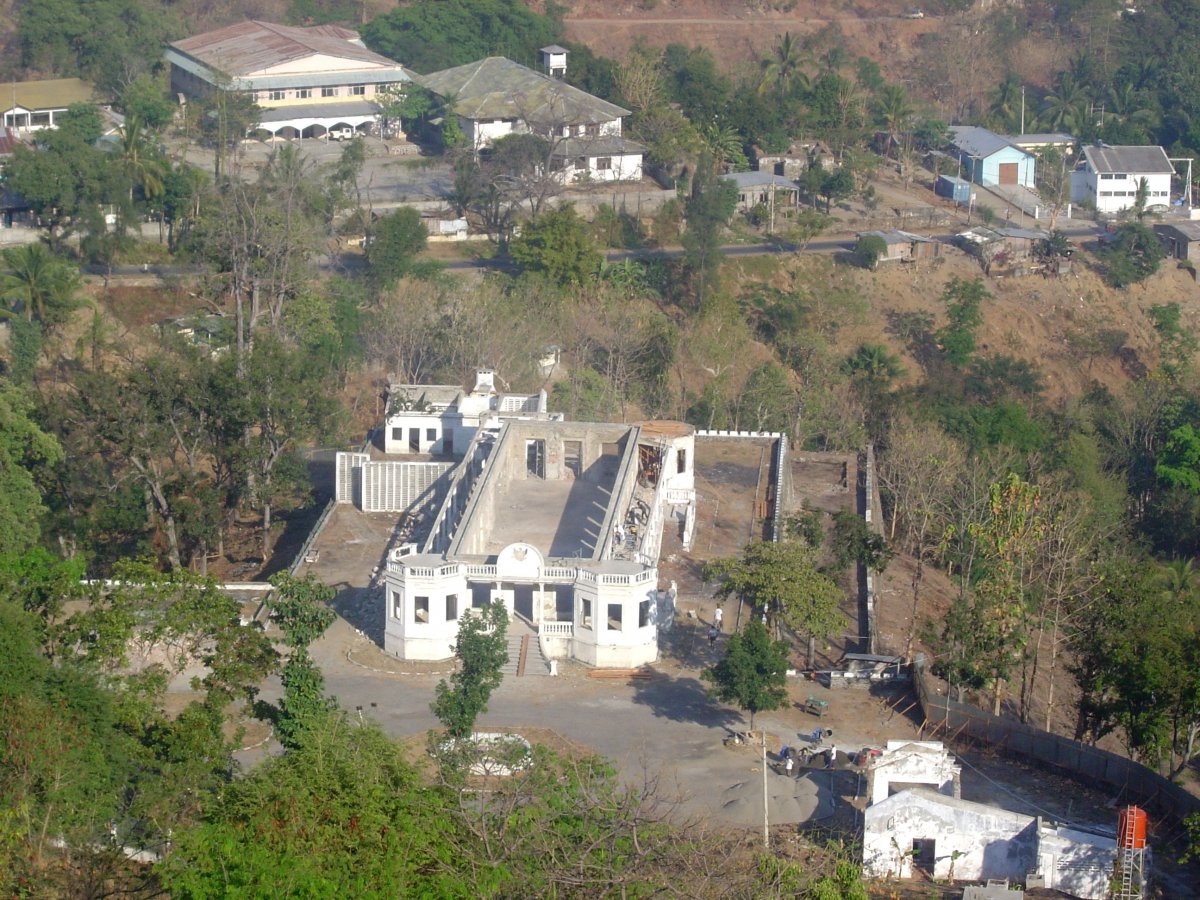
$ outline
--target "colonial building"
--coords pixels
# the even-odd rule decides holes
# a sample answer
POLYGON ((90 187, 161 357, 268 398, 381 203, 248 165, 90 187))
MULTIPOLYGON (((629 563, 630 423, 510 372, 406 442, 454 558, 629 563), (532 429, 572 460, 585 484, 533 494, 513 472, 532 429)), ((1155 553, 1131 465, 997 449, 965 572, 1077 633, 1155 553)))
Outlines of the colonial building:
POLYGON ((376 131, 381 113, 375 100, 384 90, 398 88, 410 80, 410 74, 398 63, 366 49, 356 32, 333 25, 304 28, 248 21, 169 44, 165 56, 170 65, 172 89, 182 98, 201 98, 216 88, 248 93, 262 110, 258 126, 265 135, 282 138, 343 137, 376 131))
MULTIPOLYGON (((622 119, 629 111, 569 85, 554 75, 540 73, 503 57, 492 57, 422 76, 413 76, 415 81, 441 97, 454 99, 452 111, 469 145, 477 151, 488 149, 498 138, 515 133, 536 133, 551 143, 551 166, 561 173, 565 182, 585 180, 603 181, 636 180, 641 178, 644 147, 622 136, 622 119)), ((556 47, 543 48, 542 59, 549 72, 565 75, 566 52, 556 47)))
POLYGON ((510 613, 510 634, 534 640, 531 658, 547 660, 571 657, 602 668, 636 666, 657 659, 657 631, 673 620, 673 594, 658 591, 657 561, 664 528, 676 528, 689 547, 695 525, 694 431, 688 424, 656 421, 636 425, 564 421, 562 414, 548 412, 546 392, 527 395, 498 393, 493 372, 484 369, 469 391, 455 385, 391 385, 382 438, 371 452, 336 454, 336 499, 370 512, 405 512, 382 576, 386 593, 384 650, 403 659, 450 659, 460 623, 476 609, 500 599, 510 613))
POLYGON ((536 637, 541 654, 548 659, 571 657, 595 666, 634 667, 657 659, 657 630, 673 617, 672 597, 658 590, 657 562, 663 527, 681 528, 687 536, 694 520, 693 432, 689 426, 667 421, 632 425, 508 419, 496 431, 480 429, 451 475, 451 483, 422 544, 398 546, 388 557, 386 576, 385 650, 407 660, 450 658, 460 623, 472 610, 498 600, 505 604, 515 625, 536 637))
POLYGON ((74 103, 94 103, 94 90, 92 84, 77 78, 0 83, 0 127, 10 129, 18 137, 56 126, 56 117, 74 103))

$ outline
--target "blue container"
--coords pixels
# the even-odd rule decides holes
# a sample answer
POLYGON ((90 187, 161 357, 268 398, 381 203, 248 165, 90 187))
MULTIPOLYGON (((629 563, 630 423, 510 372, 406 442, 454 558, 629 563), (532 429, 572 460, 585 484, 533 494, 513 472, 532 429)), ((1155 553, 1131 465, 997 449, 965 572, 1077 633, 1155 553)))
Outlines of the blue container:
POLYGON ((968 204, 970 200, 971 183, 955 176, 942 175, 937 178, 935 186, 935 193, 939 196, 944 197, 960 204, 968 204))

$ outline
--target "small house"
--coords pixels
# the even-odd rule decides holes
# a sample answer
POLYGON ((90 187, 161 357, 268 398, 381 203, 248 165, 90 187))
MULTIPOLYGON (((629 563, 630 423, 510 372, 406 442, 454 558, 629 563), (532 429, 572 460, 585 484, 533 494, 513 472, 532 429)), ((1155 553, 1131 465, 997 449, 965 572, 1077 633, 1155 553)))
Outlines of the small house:
POLYGON ((996 261, 1013 262, 1025 260, 1033 256, 1041 243, 1049 239, 1049 234, 1039 229, 1027 229, 1007 226, 999 227, 977 226, 959 234, 956 239, 964 250, 989 262, 996 261))
POLYGON ((785 151, 777 153, 768 152, 756 147, 752 148, 752 158, 758 171, 769 172, 792 179, 798 179, 815 164, 819 164, 826 171, 836 169, 838 165, 835 155, 824 141, 815 140, 793 142, 785 151))
POLYGON ((887 248, 886 254, 879 259, 879 263, 896 261, 903 262, 911 262, 940 257, 941 244, 937 240, 897 229, 883 231, 867 231, 857 234, 859 238, 870 235, 881 237, 887 248))
POLYGON ((1152 227, 1169 256, 1181 260, 1188 260, 1194 262, 1200 260, 1200 223, 1187 222, 1156 224, 1152 227))
POLYGON ((1031 189, 1035 187, 1035 158, 1034 154, 1014 144, 1007 138, 977 126, 954 126, 950 128, 952 152, 961 164, 966 179, 986 187, 993 186, 1022 186, 1031 189))
POLYGON ((744 212, 752 210, 760 204, 769 205, 773 202, 779 209, 794 207, 798 204, 799 192, 797 185, 786 177, 763 171, 733 173, 723 176, 723 180, 733 183, 738 191, 737 209, 744 212))
POLYGON ((1090 201, 1100 215, 1115 213, 1136 207, 1139 189, 1144 179, 1146 188, 1145 205, 1149 207, 1169 205, 1172 179, 1176 172, 1162 146, 1120 146, 1095 145, 1083 147, 1083 156, 1071 178, 1071 202, 1090 201))

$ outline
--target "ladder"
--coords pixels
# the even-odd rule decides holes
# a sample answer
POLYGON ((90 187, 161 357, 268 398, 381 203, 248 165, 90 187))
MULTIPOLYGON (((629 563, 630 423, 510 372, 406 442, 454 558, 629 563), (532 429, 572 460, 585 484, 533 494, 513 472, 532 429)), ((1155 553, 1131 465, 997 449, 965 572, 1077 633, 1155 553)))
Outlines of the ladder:
POLYGON ((1134 848, 1135 834, 1135 822, 1133 816, 1127 816, 1124 823, 1124 828, 1119 837, 1119 847, 1120 885, 1114 900, 1140 900, 1142 893, 1142 873, 1144 849, 1134 848))

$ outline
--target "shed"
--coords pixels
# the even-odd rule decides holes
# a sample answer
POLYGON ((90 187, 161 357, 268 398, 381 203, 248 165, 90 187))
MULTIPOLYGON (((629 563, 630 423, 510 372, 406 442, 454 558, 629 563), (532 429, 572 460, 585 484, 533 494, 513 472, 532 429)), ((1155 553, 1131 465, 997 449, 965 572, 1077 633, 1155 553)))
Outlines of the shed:
POLYGON ((798 201, 799 191, 797 185, 786 177, 763 171, 733 173, 723 176, 723 180, 732 182, 736 186, 738 193, 737 210, 748 211, 761 203, 765 204, 770 203, 773 195, 777 206, 795 206, 798 201))
POLYGON ((887 253, 878 261, 883 262, 895 261, 909 262, 935 258, 940 256, 941 243, 934 239, 904 231, 894 229, 886 231, 865 231, 858 234, 859 238, 870 235, 880 237, 887 247, 887 253))
POLYGON ((1042 242, 1049 239, 1049 234, 1039 229, 1027 229, 1015 227, 997 227, 978 226, 958 234, 957 241, 965 251, 981 258, 986 262, 1012 262, 1028 259, 1042 242))
POLYGON ((1169 256, 1181 260, 1188 260, 1194 262, 1200 260, 1200 223, 1187 222, 1154 224, 1153 229, 1169 256))
POLYGON ((959 177, 947 175, 939 175, 935 184, 935 193, 939 196, 949 199, 958 204, 966 204, 970 203, 971 186, 970 182, 959 177))
POLYGON ((1035 155, 1014 144, 1007 138, 977 126, 954 126, 950 128, 952 149, 961 164, 968 180, 984 186, 1017 185, 1031 189, 1035 188, 1035 155))

